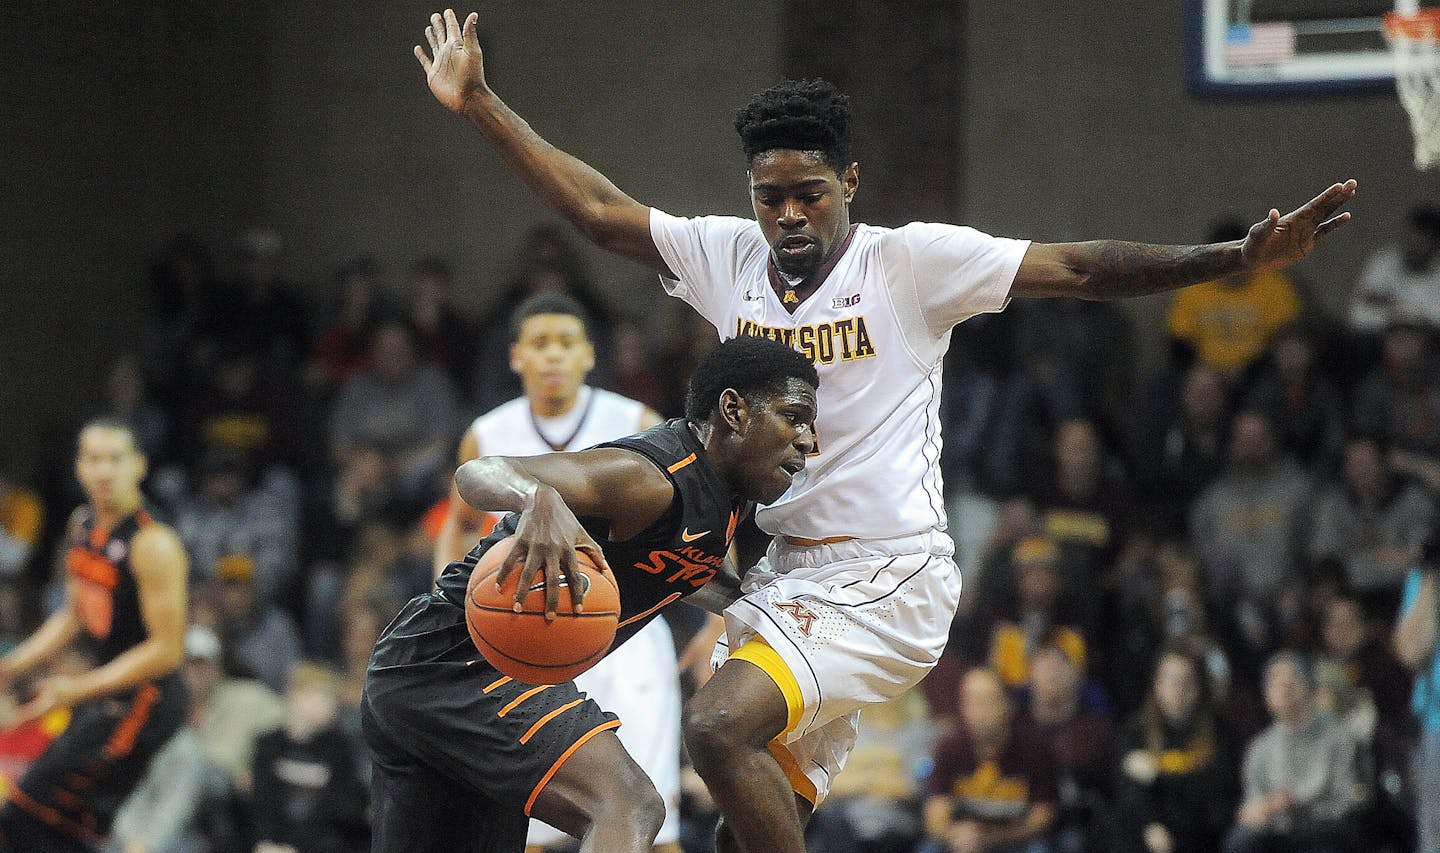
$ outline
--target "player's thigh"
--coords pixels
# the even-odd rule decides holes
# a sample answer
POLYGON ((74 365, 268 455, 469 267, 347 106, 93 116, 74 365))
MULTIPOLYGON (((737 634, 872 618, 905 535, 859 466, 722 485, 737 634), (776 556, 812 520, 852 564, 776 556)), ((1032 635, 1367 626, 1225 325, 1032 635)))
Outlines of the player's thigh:
POLYGON ((576 837, 583 837, 590 824, 603 812, 610 811, 628 815, 649 808, 663 808, 663 803, 650 780, 626 750, 613 729, 597 732, 580 744, 555 769, 553 774, 536 795, 529 815, 576 837))

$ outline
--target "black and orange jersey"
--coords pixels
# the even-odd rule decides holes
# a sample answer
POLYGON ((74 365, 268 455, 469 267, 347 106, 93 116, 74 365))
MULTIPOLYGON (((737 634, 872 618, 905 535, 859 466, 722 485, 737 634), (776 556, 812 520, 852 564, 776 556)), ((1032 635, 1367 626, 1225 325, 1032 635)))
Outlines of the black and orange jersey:
MULTIPOLYGON (((580 518, 582 525, 599 544, 617 580, 621 601, 620 623, 613 649, 634 634, 665 607, 698 590, 716 576, 726 556, 738 524, 751 505, 734 494, 706 457, 705 450, 683 419, 675 419, 633 436, 597 446, 623 448, 640 454, 661 469, 676 489, 671 508, 646 530, 622 543, 608 539, 608 520, 580 518)), ((508 514, 463 560, 450 563, 436 583, 440 592, 456 604, 462 604, 470 575, 481 555, 498 541, 516 532, 518 514, 508 514)))
POLYGON ((77 511, 70 528, 66 564, 76 611, 84 632, 92 642, 97 665, 103 665, 149 637, 143 619, 137 585, 129 560, 132 538, 143 528, 155 522, 143 507, 108 530, 98 523, 92 510, 85 506, 77 511))

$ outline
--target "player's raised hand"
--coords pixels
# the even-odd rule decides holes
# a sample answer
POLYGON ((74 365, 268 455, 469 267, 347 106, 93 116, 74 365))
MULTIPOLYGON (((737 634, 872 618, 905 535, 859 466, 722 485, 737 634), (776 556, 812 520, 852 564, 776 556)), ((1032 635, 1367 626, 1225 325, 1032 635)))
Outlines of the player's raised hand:
POLYGON ((426 72, 428 85, 439 102, 452 111, 461 112, 474 96, 489 91, 484 77, 483 58, 475 30, 478 14, 471 12, 461 27, 452 9, 446 9, 443 14, 431 14, 431 24, 425 28, 425 36, 429 46, 429 53, 420 45, 414 46, 414 53, 426 72))
POLYGON ((1268 270, 1279 269, 1301 260, 1312 250, 1316 239, 1334 230, 1350 219, 1350 212, 1339 212, 1356 194, 1357 182, 1352 179, 1334 185, 1297 209, 1283 216, 1275 209, 1271 209, 1266 219, 1252 226, 1242 246, 1242 257, 1249 268, 1256 270, 1268 270))

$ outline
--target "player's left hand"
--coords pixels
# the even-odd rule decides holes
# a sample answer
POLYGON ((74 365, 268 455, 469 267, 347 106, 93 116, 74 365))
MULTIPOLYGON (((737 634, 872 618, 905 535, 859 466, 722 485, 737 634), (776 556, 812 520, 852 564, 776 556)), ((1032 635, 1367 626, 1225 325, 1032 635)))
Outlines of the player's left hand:
POLYGON ((1350 212, 1338 211, 1356 195, 1357 182, 1352 179, 1334 185, 1292 212, 1281 216, 1277 209, 1272 208, 1265 219, 1251 227, 1241 249, 1243 259, 1247 268, 1257 271, 1280 269, 1301 260, 1312 250, 1316 239, 1338 228, 1350 219, 1350 212))
POLYGON ((36 686, 34 697, 19 708, 19 717, 21 722, 40 718, 58 708, 67 708, 74 704, 77 693, 76 684, 71 676, 51 676, 40 681, 36 686))

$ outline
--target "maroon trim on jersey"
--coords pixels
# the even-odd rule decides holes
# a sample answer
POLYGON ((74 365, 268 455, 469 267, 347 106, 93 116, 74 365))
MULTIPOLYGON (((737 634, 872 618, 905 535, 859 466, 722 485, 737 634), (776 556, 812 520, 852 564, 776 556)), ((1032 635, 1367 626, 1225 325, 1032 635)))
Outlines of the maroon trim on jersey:
POLYGON ((789 285, 781 275, 775 263, 773 255, 767 255, 767 272, 769 283, 784 308, 792 314, 811 296, 817 291, 848 249, 858 228, 858 223, 851 225, 841 246, 813 273, 796 286, 789 285), (794 291, 798 301, 792 303, 785 303, 784 298, 785 291, 794 291))

